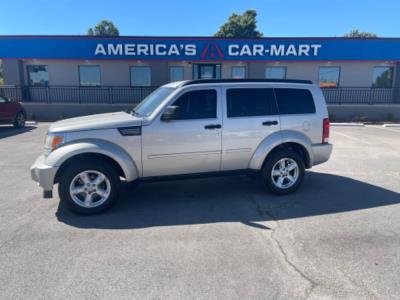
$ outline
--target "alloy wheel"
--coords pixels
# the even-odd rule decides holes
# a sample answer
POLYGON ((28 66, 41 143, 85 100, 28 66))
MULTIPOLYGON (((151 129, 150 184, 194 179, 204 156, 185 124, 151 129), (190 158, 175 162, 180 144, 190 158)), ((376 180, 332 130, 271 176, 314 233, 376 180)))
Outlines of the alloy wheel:
POLYGON ((271 178, 274 185, 280 189, 287 189, 293 186, 297 181, 299 177, 299 167, 297 163, 293 158, 286 157, 277 161, 272 168, 271 174, 271 178))
POLYGON ((111 185, 109 180, 103 173, 96 170, 89 170, 78 173, 72 180, 69 188, 69 192, 72 199, 76 204, 82 207, 87 208, 93 208, 99 206, 108 200, 111 190, 111 185))

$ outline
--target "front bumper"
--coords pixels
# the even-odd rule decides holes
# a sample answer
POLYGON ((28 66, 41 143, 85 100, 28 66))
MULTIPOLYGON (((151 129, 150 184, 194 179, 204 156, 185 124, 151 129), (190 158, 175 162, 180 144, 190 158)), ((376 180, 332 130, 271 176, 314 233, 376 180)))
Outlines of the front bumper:
POLYGON ((317 144, 312 146, 313 154, 314 154, 313 161, 312 165, 317 165, 325 162, 329 159, 332 152, 333 147, 332 144, 326 143, 328 144, 317 144))
POLYGON ((54 183, 55 176, 58 169, 58 167, 55 167, 46 165, 45 161, 46 159, 44 155, 40 155, 36 160, 30 169, 31 173, 31 176, 34 181, 38 182, 41 187, 42 187, 44 191, 52 191, 54 183))

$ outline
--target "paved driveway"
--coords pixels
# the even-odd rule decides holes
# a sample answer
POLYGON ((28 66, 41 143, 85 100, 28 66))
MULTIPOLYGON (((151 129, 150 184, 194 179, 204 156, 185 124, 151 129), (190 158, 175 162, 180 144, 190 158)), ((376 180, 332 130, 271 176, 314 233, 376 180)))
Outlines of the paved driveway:
POLYGON ((180 181, 145 184, 137 187, 126 187, 119 202, 106 214, 89 217, 76 216, 59 207, 58 196, 51 200, 41 200, 41 191, 30 178, 28 167, 41 152, 47 124, 40 124, 21 131, 0 127, 0 299, 46 299, 50 298, 87 299, 111 298, 126 299, 244 299, 363 298, 396 299, 400 295, 400 129, 368 126, 364 128, 333 127, 331 140, 335 146, 332 158, 329 162, 308 171, 304 185, 296 194, 284 197, 276 197, 266 192, 261 184, 244 176, 180 181))

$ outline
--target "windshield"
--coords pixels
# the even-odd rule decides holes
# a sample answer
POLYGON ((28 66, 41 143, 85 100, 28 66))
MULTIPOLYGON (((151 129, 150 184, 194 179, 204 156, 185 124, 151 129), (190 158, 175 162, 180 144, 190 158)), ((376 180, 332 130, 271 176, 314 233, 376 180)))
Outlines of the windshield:
POLYGON ((142 116, 147 116, 151 115, 154 110, 159 106, 164 99, 174 91, 174 88, 161 87, 154 91, 150 94, 144 99, 134 108, 133 113, 135 113, 142 116))

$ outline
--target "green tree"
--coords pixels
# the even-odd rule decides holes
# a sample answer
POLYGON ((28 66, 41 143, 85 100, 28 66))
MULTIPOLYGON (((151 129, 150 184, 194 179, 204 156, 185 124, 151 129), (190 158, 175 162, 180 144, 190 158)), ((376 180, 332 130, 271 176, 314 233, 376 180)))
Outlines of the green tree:
POLYGON ((218 37, 239 38, 252 38, 261 37, 264 35, 259 31, 257 29, 257 19, 256 21, 257 13, 255 10, 247 10, 242 15, 233 13, 214 35, 214 36, 218 37))
POLYGON ((119 36, 119 31, 111 21, 105 20, 100 21, 95 27, 91 28, 88 29, 87 34, 87 35, 96 36, 119 36))
POLYGON ((353 38, 374 38, 378 37, 377 34, 374 33, 361 31, 357 29, 353 29, 348 33, 344 35, 344 37, 353 38))

